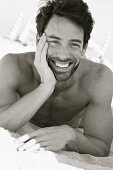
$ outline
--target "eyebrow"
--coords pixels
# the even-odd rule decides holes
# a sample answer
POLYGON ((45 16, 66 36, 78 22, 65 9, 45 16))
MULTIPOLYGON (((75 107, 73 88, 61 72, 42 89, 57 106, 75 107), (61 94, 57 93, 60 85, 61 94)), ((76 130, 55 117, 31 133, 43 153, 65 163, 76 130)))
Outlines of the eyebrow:
POLYGON ((68 41, 73 42, 77 42, 81 44, 83 42, 79 39, 72 39, 68 41))
MULTIPOLYGON (((62 39, 54 35, 49 35, 48 38, 57 39, 58 40, 62 40, 62 39)), ((68 41, 72 42, 76 42, 81 43, 83 42, 79 39, 72 39, 68 41)))
POLYGON ((48 36, 48 38, 57 39, 57 40, 61 40, 62 39, 53 35, 49 35, 51 36, 48 36))

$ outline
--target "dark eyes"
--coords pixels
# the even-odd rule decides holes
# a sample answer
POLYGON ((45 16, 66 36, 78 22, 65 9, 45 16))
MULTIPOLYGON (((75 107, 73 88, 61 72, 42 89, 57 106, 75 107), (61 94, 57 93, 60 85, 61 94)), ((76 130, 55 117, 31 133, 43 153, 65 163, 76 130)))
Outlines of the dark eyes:
MULTIPOLYGON (((50 40, 46 42, 50 43, 48 44, 52 46, 56 46, 60 45, 60 42, 56 40, 50 40)), ((77 49, 81 47, 80 46, 78 43, 70 43, 67 45, 71 48, 77 49)))
POLYGON ((53 41, 54 40, 50 41, 47 41, 48 43, 51 47, 55 47, 59 46, 59 42, 55 40, 53 41))
POLYGON ((76 43, 71 43, 70 45, 74 47, 78 47, 79 49, 80 45, 76 43))
POLYGON ((48 41, 48 43, 53 44, 58 44, 58 41, 48 41))

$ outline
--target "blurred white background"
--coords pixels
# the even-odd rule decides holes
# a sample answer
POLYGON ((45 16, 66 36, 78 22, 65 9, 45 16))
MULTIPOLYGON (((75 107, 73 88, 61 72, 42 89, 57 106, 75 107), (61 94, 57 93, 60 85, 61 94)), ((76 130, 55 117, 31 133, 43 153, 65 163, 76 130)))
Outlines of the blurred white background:
POLYGON ((112 63, 113 65, 113 17, 112 19, 113 13, 113 0, 97 0, 99 1, 91 0, 83 0, 88 3, 89 7, 95 21, 94 29, 93 30, 91 40, 92 40, 97 43, 98 43, 101 48, 106 42, 106 40, 109 41, 107 47, 107 44, 106 44, 107 48, 105 52, 105 56, 104 57, 110 60, 112 63))
POLYGON ((21 24, 19 31, 20 34, 21 32, 24 28, 28 21, 30 21, 34 23, 35 21, 35 17, 37 9, 38 0, 0 0, 0 36, 8 36, 9 33, 12 27, 19 15, 21 12, 23 15, 23 16, 21 24))
MULTIPOLYGON (((39 0, 0 0, 0 56, 4 55, 4 53, 18 51, 16 52, 26 51, 30 51, 35 50, 35 27, 35 18, 38 7, 38 4, 39 0), (12 36, 12 39, 19 39, 21 40, 21 44, 18 42, 11 40, 9 43, 9 39, 11 39, 12 36)), ((97 0, 99 1, 91 0, 83 0, 88 3, 91 12, 95 21, 95 23, 90 42, 89 43, 89 47, 88 52, 85 54, 88 55, 88 58, 93 58, 101 56, 111 64, 113 64, 113 56, 112 58, 113 52, 113 18, 112 20, 113 12, 113 0, 97 0)))

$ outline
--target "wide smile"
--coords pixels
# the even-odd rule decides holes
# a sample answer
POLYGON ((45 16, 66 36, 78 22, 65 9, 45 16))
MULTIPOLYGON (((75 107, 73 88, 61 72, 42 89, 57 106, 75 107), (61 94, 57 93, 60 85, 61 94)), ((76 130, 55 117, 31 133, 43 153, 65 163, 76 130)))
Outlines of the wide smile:
POLYGON ((49 60, 49 62, 52 68, 56 70, 57 71, 61 72, 65 72, 69 70, 71 69, 69 68, 72 68, 74 64, 72 61, 67 61, 69 62, 65 61, 67 62, 63 61, 51 60, 49 60))

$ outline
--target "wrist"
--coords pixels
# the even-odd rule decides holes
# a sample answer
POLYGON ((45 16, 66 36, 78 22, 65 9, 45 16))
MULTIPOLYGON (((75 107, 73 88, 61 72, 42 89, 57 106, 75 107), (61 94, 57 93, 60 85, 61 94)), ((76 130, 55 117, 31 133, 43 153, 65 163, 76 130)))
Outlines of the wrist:
POLYGON ((69 137, 69 141, 75 141, 76 136, 75 129, 69 126, 69 130, 70 134, 69 137))
POLYGON ((56 82, 55 78, 54 80, 50 81, 52 80, 47 80, 43 82, 41 82, 41 84, 46 85, 46 86, 52 88, 50 87, 55 88, 56 82))
POLYGON ((74 141, 76 136, 75 137, 75 132, 73 128, 68 125, 62 125, 65 126, 65 132, 67 133, 66 137, 67 135, 67 145, 70 141, 74 141))
POLYGON ((54 83, 44 82, 45 83, 41 83, 40 86, 40 87, 44 89, 44 91, 46 91, 52 93, 54 91, 55 85, 54 83))

